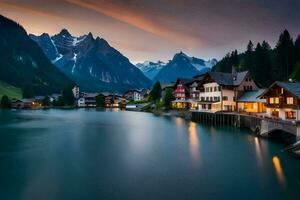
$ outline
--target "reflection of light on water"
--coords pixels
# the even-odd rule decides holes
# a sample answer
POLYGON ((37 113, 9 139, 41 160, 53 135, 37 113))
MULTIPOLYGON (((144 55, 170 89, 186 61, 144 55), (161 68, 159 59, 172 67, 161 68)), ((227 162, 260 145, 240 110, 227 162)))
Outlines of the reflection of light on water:
POLYGON ((200 158, 199 151, 199 141, 197 133, 196 125, 197 124, 193 122, 189 122, 188 132, 189 140, 190 150, 191 156, 194 162, 198 162, 199 158, 200 158))
POLYGON ((282 167, 280 161, 280 159, 276 156, 275 155, 272 159, 273 163, 277 176, 278 179, 280 184, 283 186, 285 186, 285 178, 282 167))
POLYGON ((177 117, 175 120, 176 123, 178 127, 182 127, 184 123, 184 119, 180 118, 181 117, 177 117))
POLYGON ((260 165, 262 166, 263 162, 262 153, 260 141, 258 137, 256 137, 254 138, 255 148, 256 154, 260 165))

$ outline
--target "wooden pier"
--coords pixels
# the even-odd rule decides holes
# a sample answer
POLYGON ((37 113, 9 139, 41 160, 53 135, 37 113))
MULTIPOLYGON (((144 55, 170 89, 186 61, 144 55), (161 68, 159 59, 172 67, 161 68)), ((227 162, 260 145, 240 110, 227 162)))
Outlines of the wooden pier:
POLYGON ((239 128, 247 128, 254 132, 255 134, 263 136, 268 136, 275 133, 278 134, 289 134, 296 138, 294 140, 300 140, 300 124, 295 122, 272 119, 266 118, 259 116, 249 115, 237 113, 233 113, 219 112, 215 113, 205 112, 192 111, 192 121, 201 123, 209 125, 222 126, 226 125, 233 126, 239 128))

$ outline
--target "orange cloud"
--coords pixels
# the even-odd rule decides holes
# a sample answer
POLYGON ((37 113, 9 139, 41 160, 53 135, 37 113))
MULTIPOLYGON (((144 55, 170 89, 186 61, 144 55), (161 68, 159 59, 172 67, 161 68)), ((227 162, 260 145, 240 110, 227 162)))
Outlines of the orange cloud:
POLYGON ((102 2, 103 3, 89 1, 89 2, 81 0, 65 0, 68 2, 81 7, 92 10, 110 17, 117 20, 128 24, 142 30, 156 35, 170 40, 177 43, 184 45, 191 46, 199 46, 199 38, 195 38, 175 31, 170 28, 162 22, 169 22, 176 19, 168 18, 163 15, 164 19, 156 20, 156 22, 152 16, 147 16, 140 12, 137 12, 133 9, 127 6, 127 9, 116 3, 110 1, 102 2))
POLYGON ((60 19, 62 19, 62 17, 52 14, 49 14, 49 13, 34 9, 28 6, 16 4, 11 2, 0 2, 0 6, 3 10, 3 8, 10 9, 18 10, 23 11, 32 15, 39 15, 47 17, 54 17, 60 19))

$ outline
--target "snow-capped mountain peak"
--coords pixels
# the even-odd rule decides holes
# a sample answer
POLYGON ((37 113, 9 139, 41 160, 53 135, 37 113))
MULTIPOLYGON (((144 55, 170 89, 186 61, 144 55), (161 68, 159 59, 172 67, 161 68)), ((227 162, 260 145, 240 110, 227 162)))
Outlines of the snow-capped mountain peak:
POLYGON ((202 59, 194 57, 188 56, 186 53, 180 52, 174 55, 173 59, 168 62, 165 67, 161 69, 159 73, 155 76, 153 80, 155 81, 159 81, 162 83, 168 83, 176 81, 177 77, 187 78, 191 78, 196 75, 202 74, 206 72, 211 70, 211 68, 214 64, 215 60, 214 59, 212 60, 206 61, 202 59))
POLYGON ((147 77, 152 80, 158 73, 158 72, 167 64, 161 61, 156 62, 148 61, 144 61, 146 62, 136 64, 136 67, 140 69, 144 74, 147 77))
POLYGON ((64 73, 71 79, 75 81, 83 90, 92 91, 98 91, 102 90, 111 91, 120 91, 135 88, 143 88, 151 85, 151 81, 144 76, 134 65, 130 63, 128 59, 115 49, 109 45, 107 41, 102 38, 98 37, 95 39, 91 33, 76 37, 71 34, 67 29, 63 29, 61 32, 51 37, 45 37, 31 35, 31 38, 38 43, 50 60, 64 73))

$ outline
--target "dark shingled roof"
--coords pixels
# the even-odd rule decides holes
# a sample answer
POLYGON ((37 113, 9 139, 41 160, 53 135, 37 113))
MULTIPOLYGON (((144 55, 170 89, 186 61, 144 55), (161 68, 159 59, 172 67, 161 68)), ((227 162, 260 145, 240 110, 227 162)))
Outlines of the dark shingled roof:
POLYGON ((293 94, 299 98, 300 98, 300 82, 283 82, 277 81, 274 83, 281 87, 285 89, 293 94))
POLYGON ((264 89, 259 89, 261 90, 252 91, 248 91, 243 94, 238 100, 238 102, 263 102, 263 103, 267 101, 265 99, 260 99, 261 94, 266 90, 264 89))
POLYGON ((222 85, 231 86, 237 86, 241 84, 241 83, 245 78, 248 73, 248 71, 243 71, 245 72, 238 72, 236 78, 236 80, 234 80, 232 73, 213 72, 211 72, 209 74, 213 80, 215 80, 218 84, 222 85))

